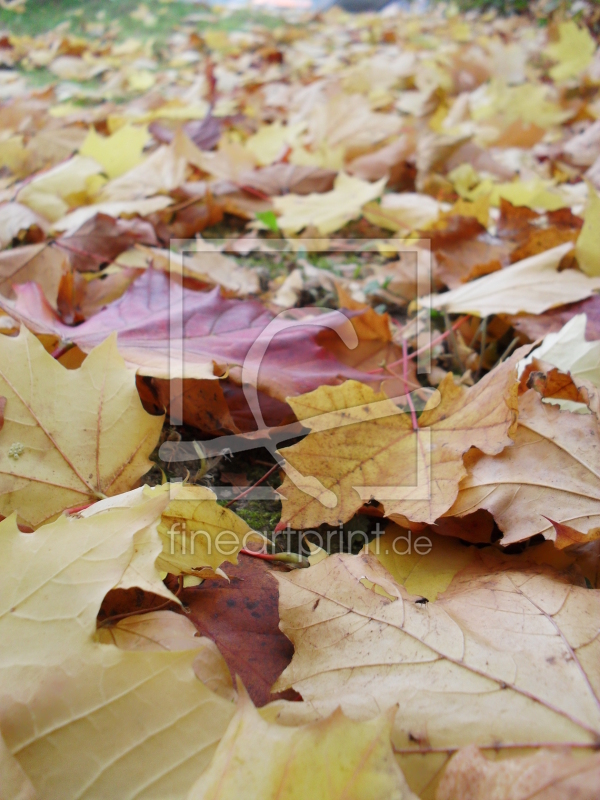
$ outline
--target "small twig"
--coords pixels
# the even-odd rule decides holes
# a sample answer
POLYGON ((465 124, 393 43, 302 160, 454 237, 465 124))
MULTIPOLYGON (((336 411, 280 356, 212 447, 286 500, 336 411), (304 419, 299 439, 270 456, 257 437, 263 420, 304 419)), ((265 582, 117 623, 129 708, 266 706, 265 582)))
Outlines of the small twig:
POLYGON ((278 562, 298 564, 308 566, 308 561, 298 554, 290 552, 283 552, 272 554, 263 553, 259 551, 254 551, 244 548, 238 552, 252 557, 274 562, 278 562))
POLYGON ((415 432, 418 428, 418 424, 415 407, 411 395, 408 380, 408 359, 407 344, 406 340, 403 340, 403 378, 404 388, 410 410, 413 429, 415 432))
POLYGON ((454 328, 450 323, 448 312, 444 309, 443 315, 446 328, 449 333, 449 343, 454 356, 455 364, 460 370, 462 373, 464 370, 464 366, 461 359, 458 347, 458 343, 455 334, 454 328))
POLYGON ((513 339, 509 345, 500 357, 494 366, 494 369, 501 364, 512 352, 519 343, 519 337, 513 339))
POLYGON ((69 515, 73 515, 78 513, 86 509, 95 504, 96 500, 88 502, 75 506, 65 509, 64 513, 69 515))
POLYGON ((241 499, 250 493, 253 489, 257 487, 262 483, 280 466, 278 462, 272 466, 270 470, 266 473, 257 481, 251 486, 246 489, 241 493, 230 501, 226 506, 227 509, 234 503, 241 499))
POLYGON ((51 354, 52 357, 57 360, 61 358, 64 354, 76 346, 74 342, 61 340, 55 349, 51 354))
POLYGON ((475 382, 479 379, 483 365, 483 360, 486 346, 487 342, 486 340, 487 336, 487 324, 488 318, 487 316, 482 319, 479 328, 481 331, 480 354, 479 362, 475 377, 475 382))
MULTIPOLYGON (((436 345, 440 343, 450 336, 453 331, 459 328, 462 324, 470 319, 470 315, 467 315, 460 318, 453 324, 451 329, 444 332, 435 338, 427 345, 415 351, 408 356, 408 360, 411 360, 426 352, 436 345)), ((369 371, 368 374, 372 374, 400 365, 404 359, 402 358, 383 367, 379 367, 369 371)))

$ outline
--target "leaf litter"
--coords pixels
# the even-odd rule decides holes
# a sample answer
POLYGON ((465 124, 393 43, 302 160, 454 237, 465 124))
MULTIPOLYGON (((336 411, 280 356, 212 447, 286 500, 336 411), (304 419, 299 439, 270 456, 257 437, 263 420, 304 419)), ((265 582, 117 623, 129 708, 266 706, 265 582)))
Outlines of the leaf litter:
POLYGON ((349 15, 342 11, 193 9, 188 3, 122 3, 118 15, 43 7, 36 18, 26 0, 0 8, 0 244, 0 625, 2 632, 0 727, 1 795, 10 798, 162 798, 293 797, 424 800, 596 800, 600 733, 600 420, 599 321, 600 59, 597 12, 591 4, 571 12, 538 3, 522 15, 461 14, 452 8, 349 15))

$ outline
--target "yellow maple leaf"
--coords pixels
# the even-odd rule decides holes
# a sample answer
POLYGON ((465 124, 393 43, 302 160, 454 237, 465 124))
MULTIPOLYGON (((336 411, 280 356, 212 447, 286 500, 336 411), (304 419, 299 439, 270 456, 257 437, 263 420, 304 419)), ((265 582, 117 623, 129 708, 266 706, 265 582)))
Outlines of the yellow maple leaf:
POLYGON ((586 27, 580 28, 574 20, 569 20, 558 25, 558 41, 548 45, 545 52, 549 57, 558 62, 549 71, 550 76, 553 80, 558 82, 578 77, 590 64, 596 50, 596 44, 586 27))
POLYGON ((92 127, 89 132, 79 151, 82 156, 90 157, 103 166, 105 172, 110 179, 116 178, 133 168, 142 161, 142 150, 150 138, 146 127, 127 124, 108 137, 102 136, 92 127))
POLYGON ((286 477, 280 491, 283 496, 282 521, 300 529, 313 528, 325 522, 336 525, 351 518, 364 502, 375 499, 382 503, 386 515, 395 519, 433 522, 447 510, 457 494, 459 481, 466 473, 461 456, 472 446, 497 453, 510 443, 516 417, 515 362, 525 354, 521 352, 491 372, 469 390, 455 384, 451 374, 446 377, 421 414, 415 430, 409 413, 403 413, 390 399, 355 381, 348 381, 340 386, 323 386, 311 393, 288 399, 297 417, 311 432, 303 441, 280 451, 286 460, 286 477))
POLYGON ((20 533, 14 516, 0 523, 0 634, 3 644, 0 660, 0 723, 6 747, 41 798, 144 796, 151 786, 156 797, 183 798, 207 764, 234 711, 231 703, 209 691, 196 677, 192 666, 199 650, 188 647, 181 651, 124 650, 95 640, 97 614, 105 594, 118 583, 130 563, 134 535, 159 517, 170 496, 160 487, 129 507, 107 506, 103 512, 87 518, 62 517, 30 534, 20 533))
POLYGON ((156 445, 162 427, 163 417, 149 415, 143 408, 136 389, 134 373, 127 369, 116 347, 116 336, 112 336, 92 351, 78 370, 67 370, 47 353, 41 343, 23 326, 18 338, 0 336, 0 395, 6 398, 3 427, 0 433, 0 512, 6 517, 15 510, 27 524, 35 526, 66 508, 92 502, 106 495, 114 495, 130 488, 152 466, 148 457, 156 445))
POLYGON ((408 787, 394 758, 390 740, 392 717, 390 712, 364 722, 351 721, 338 709, 328 718, 298 727, 285 727, 264 720, 242 687, 237 711, 220 743, 211 765, 191 790, 187 800, 237 800, 242 796, 271 800, 284 797, 290 800, 397 800, 418 800, 408 787))
POLYGON ((386 183, 385 177, 373 184, 340 172, 335 181, 334 189, 330 192, 301 195, 290 194, 285 196, 273 198, 274 207, 281 215, 278 220, 279 227, 288 234, 295 233, 310 225, 315 226, 319 232, 324 235, 334 232, 351 220, 360 216, 362 206, 380 196, 386 183))

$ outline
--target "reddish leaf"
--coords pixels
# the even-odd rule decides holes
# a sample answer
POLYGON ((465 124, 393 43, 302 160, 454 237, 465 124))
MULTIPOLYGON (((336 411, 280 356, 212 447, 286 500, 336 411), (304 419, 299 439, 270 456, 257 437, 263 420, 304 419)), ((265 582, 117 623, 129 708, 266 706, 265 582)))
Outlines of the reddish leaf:
MULTIPOLYGON (((37 284, 31 283, 18 287, 16 304, 0 297, 0 307, 38 333, 53 334, 66 341, 71 341, 87 352, 113 332, 117 331, 119 351, 129 363, 138 367, 140 374, 168 377, 171 373, 169 332, 172 315, 180 316, 182 308, 183 345, 186 377, 210 379, 216 363, 219 375, 229 371, 229 377, 241 384, 241 368, 251 346, 274 317, 257 301, 225 299, 217 288, 207 293, 182 288, 182 302, 166 274, 160 271, 147 270, 120 299, 77 327, 70 327, 61 322, 47 302, 37 284)), ((307 324, 289 327, 289 321, 277 320, 273 326, 273 337, 260 364, 258 388, 282 401, 288 396, 308 392, 324 384, 333 384, 353 379, 373 384, 381 380, 345 364, 324 346, 317 342, 318 333, 328 323, 339 329, 341 318, 337 311, 319 316, 319 326, 307 324)), ((358 312, 345 311, 347 317, 357 316, 358 312)))
POLYGON ((148 222, 140 219, 116 219, 100 212, 68 236, 64 236, 56 240, 56 245, 69 254, 72 268, 79 271, 97 271, 104 265, 111 263, 123 252, 131 247, 137 242, 152 245, 158 244, 153 228, 148 222))
POLYGON ((192 610, 187 616, 202 635, 207 636, 216 643, 233 676, 238 674, 256 706, 262 706, 275 698, 299 699, 294 691, 271 695, 270 691, 273 684, 290 662, 294 651, 293 645, 279 629, 278 585, 264 561, 240 554, 238 565, 225 564, 224 569, 230 578, 230 584, 218 579, 207 579, 200 586, 184 590, 180 599, 192 610))
POLYGON ((541 338, 547 334, 559 331, 573 316, 583 313, 587 315, 586 337, 587 341, 600 340, 600 295, 596 294, 585 300, 551 309, 542 314, 536 315, 524 315, 512 316, 508 318, 510 322, 518 332, 524 334, 531 342, 541 338))
POLYGON ((2 430, 4 423, 4 413, 7 401, 7 398, 3 397, 0 397, 0 430, 2 430))

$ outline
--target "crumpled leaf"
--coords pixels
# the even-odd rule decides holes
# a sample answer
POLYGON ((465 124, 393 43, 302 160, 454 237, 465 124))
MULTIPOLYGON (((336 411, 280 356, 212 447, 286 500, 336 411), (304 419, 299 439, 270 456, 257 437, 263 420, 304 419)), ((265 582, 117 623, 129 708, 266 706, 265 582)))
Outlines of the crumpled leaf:
POLYGON ((183 798, 208 762, 234 711, 230 703, 211 693, 195 676, 192 666, 196 651, 168 652, 129 652, 94 641, 96 616, 104 595, 119 581, 131 558, 133 535, 156 519, 170 498, 167 491, 153 491, 145 502, 129 508, 109 508, 102 513, 85 519, 64 517, 29 534, 19 532, 14 516, 0 524, 0 541, 2 577, 0 595, 2 640, 0 721, 8 751, 15 757, 40 797, 70 798, 144 794, 157 797, 183 798))
POLYGON ((459 482, 464 475, 463 454, 477 446, 488 452, 498 453, 512 442, 516 416, 515 355, 468 390, 455 384, 452 375, 447 376, 420 416, 417 430, 413 430, 410 413, 402 412, 391 400, 352 380, 338 387, 321 387, 314 392, 288 400, 296 415, 311 432, 303 441, 280 451, 290 466, 280 492, 284 497, 280 527, 288 523, 295 528, 313 528, 325 522, 336 525, 351 518, 364 502, 374 499, 382 504, 386 515, 401 522, 405 520, 433 522, 445 512, 456 496, 459 482))
POLYGON ((452 759, 445 771, 436 794, 436 800, 509 800, 561 800, 566 797, 582 800, 595 800, 600 779, 600 754, 582 757, 566 751, 543 749, 531 756, 493 761, 486 757, 474 745, 460 750, 452 759))
POLYGON ((152 417, 144 411, 135 387, 135 378, 118 353, 114 336, 93 350, 79 370, 67 370, 48 354, 34 336, 24 326, 17 338, 0 337, 0 394, 6 397, 5 423, 0 435, 0 513, 6 516, 16 510, 26 523, 36 526, 63 510, 129 489, 152 466, 148 457, 156 445, 163 422, 162 417, 152 417))
POLYGON ((444 594, 424 606, 406 592, 372 556, 333 555, 305 571, 279 576, 281 627, 294 643, 294 658, 273 689, 294 688, 304 696, 304 704, 278 702, 278 720, 287 724, 326 716, 339 706, 351 719, 367 720, 399 703, 392 738, 400 764, 413 791, 419 793, 437 776, 452 750, 473 743, 502 750, 505 745, 540 746, 549 742, 595 745, 600 727, 597 618, 600 607, 600 592, 578 586, 549 566, 528 563, 525 557, 506 556, 486 549, 478 552, 469 566, 457 574, 444 594), (361 584, 363 577, 384 589, 386 597, 361 584))
POLYGON ((190 791, 187 800, 233 800, 242 796, 259 797, 263 800, 273 800, 284 796, 290 799, 339 800, 416 800, 394 759, 389 739, 391 720, 389 713, 367 722, 353 722, 345 718, 341 711, 336 711, 327 719, 299 727, 285 727, 265 721, 256 710, 247 694, 241 690, 237 711, 215 754, 211 765, 190 791))
POLYGON ((540 346, 523 362, 524 366, 533 358, 549 363, 564 372, 569 372, 574 378, 583 378, 600 388, 600 341, 588 342, 585 337, 587 318, 586 314, 577 314, 568 321, 559 332, 548 334, 540 346))
POLYGON ((0 246, 4 248, 11 244, 12 240, 19 235, 20 232, 29 230, 33 226, 38 226, 41 230, 45 231, 48 226, 48 222, 44 218, 25 205, 17 202, 9 202, 0 205, 0 246))
POLYGON ((600 487, 598 481, 600 470, 600 424, 595 414, 582 415, 560 410, 557 406, 544 404, 532 388, 519 398, 519 414, 514 446, 493 457, 487 456, 474 450, 464 457, 468 475, 462 480, 456 501, 447 514, 460 516, 484 507, 489 511, 504 534, 501 544, 509 544, 541 533, 547 538, 555 538, 554 528, 548 518, 587 530, 600 525, 600 487))
POLYGON ((273 198, 274 207, 280 215, 278 221, 279 227, 287 234, 293 234, 309 226, 314 226, 320 234, 326 235, 335 231, 351 220, 359 216, 362 206, 380 196, 385 184, 385 178, 372 184, 350 176, 342 172, 337 177, 332 191, 319 194, 297 195, 290 194, 285 196, 273 198))

